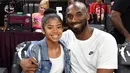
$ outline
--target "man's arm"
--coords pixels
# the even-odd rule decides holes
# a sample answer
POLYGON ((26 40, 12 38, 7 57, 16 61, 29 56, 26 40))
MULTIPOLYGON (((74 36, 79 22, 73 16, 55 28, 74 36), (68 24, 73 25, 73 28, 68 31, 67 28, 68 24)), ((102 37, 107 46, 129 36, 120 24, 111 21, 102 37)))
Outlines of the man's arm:
POLYGON ((117 11, 113 10, 112 11, 112 18, 111 18, 114 26, 123 36, 124 34, 124 38, 125 37, 127 41, 130 41, 130 35, 123 25, 121 18, 121 13, 117 11))
POLYGON ((97 69, 97 73, 113 73, 114 71, 114 69, 97 69))
POLYGON ((36 59, 38 55, 37 56, 38 52, 35 50, 39 50, 39 47, 37 45, 31 44, 28 48, 26 55, 26 58, 21 59, 20 63, 20 67, 21 66, 23 71, 25 72, 23 73, 32 73, 36 71, 38 67, 38 63, 37 59, 36 59), (35 53, 35 54, 34 55, 34 53, 35 53))
POLYGON ((20 61, 20 65, 22 69, 24 72, 25 73, 31 73, 36 71, 38 66, 37 60, 36 62, 35 59, 31 58, 26 58, 28 59, 23 59, 20 61))
POLYGON ((98 47, 99 51, 99 55, 98 58, 96 66, 97 64, 97 72, 95 73, 113 73, 115 68, 116 70, 118 67, 118 51, 117 44, 115 39, 112 35, 108 34, 106 34, 104 38, 105 39, 102 39, 100 43, 102 45, 98 45, 101 47, 98 47))

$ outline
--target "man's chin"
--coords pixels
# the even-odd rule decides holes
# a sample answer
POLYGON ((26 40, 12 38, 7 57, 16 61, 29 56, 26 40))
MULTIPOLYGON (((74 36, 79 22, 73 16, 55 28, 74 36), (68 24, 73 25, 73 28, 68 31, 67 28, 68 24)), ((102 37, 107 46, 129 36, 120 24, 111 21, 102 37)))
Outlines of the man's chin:
POLYGON ((76 28, 75 29, 71 29, 74 33, 75 34, 79 34, 83 32, 79 29, 77 28, 76 28))
POLYGON ((84 31, 84 27, 81 28, 77 27, 72 27, 70 28, 74 33, 75 34, 77 35, 80 34, 84 31))

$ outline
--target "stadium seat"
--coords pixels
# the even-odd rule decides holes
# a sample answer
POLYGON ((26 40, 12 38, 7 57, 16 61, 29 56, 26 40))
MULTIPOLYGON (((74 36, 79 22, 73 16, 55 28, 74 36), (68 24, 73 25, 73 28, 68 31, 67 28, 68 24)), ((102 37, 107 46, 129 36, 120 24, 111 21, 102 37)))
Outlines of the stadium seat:
POLYGON ((101 30, 105 31, 105 25, 103 24, 88 24, 92 27, 94 27, 101 30))
POLYGON ((24 58, 25 58, 26 52, 29 47, 32 47, 30 46, 37 42, 38 41, 25 41, 27 42, 23 42, 17 45, 16 47, 16 51, 14 55, 13 62, 12 69, 11 73, 21 73, 22 72, 22 68, 20 66, 20 60, 24 58))
POLYGON ((29 13, 31 13, 38 12, 39 8, 39 4, 35 3, 37 4, 31 3, 23 5, 23 12, 24 14, 29 13))

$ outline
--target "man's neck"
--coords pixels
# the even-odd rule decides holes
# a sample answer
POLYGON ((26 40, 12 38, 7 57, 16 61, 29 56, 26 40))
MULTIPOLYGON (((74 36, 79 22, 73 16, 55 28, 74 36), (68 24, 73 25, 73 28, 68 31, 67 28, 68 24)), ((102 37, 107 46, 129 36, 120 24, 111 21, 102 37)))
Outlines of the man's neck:
POLYGON ((77 35, 75 34, 77 39, 81 40, 85 40, 89 39, 92 35, 93 31, 93 27, 92 29, 91 27, 87 25, 83 32, 82 33, 77 35))

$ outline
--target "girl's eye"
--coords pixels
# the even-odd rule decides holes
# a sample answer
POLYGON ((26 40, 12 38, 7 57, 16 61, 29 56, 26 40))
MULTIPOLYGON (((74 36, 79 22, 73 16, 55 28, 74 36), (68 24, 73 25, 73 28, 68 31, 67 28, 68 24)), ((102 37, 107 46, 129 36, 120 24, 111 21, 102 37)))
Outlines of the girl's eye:
POLYGON ((63 27, 61 26, 56 27, 59 28, 59 29, 63 27))
POLYGON ((52 29, 52 27, 47 27, 48 29, 52 29))

